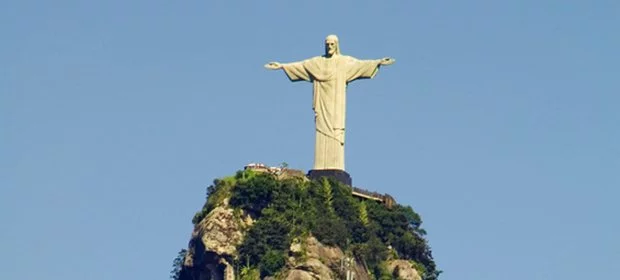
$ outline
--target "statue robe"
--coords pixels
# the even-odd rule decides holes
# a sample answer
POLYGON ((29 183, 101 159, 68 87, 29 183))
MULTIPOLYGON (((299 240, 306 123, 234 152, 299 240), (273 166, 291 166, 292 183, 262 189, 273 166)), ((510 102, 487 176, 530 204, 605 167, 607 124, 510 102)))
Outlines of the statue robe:
POLYGON ((373 78, 380 66, 380 60, 359 60, 350 56, 337 55, 330 58, 319 56, 298 62, 283 64, 283 69, 291 81, 308 81, 313 83, 313 109, 315 113, 316 134, 314 168, 315 170, 328 169, 344 170, 345 117, 346 111, 346 88, 348 83, 360 78, 373 78))

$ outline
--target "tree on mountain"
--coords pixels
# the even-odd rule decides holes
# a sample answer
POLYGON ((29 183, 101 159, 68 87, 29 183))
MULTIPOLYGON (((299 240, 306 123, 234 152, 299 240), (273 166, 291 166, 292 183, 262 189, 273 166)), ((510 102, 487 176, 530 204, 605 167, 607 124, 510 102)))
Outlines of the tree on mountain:
POLYGON ((186 249, 183 249, 178 252, 177 256, 174 260, 172 269, 170 273, 170 278, 174 280, 179 280, 182 269, 182 267, 187 251, 186 249))

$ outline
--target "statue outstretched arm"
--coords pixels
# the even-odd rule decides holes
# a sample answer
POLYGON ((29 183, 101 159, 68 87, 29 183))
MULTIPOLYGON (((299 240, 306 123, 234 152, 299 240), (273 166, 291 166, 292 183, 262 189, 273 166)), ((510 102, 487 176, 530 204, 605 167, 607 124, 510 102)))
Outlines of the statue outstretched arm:
POLYGON ((278 70, 282 69, 291 81, 301 81, 299 80, 311 81, 311 75, 304 66, 304 60, 299 62, 286 63, 274 62, 270 62, 264 65, 265 68, 272 70, 278 70))
POLYGON ((281 63, 277 62, 270 62, 266 64, 265 63, 264 67, 271 70, 278 70, 283 68, 283 65, 281 63))
POLYGON ((389 57, 385 57, 381 59, 380 60, 379 64, 381 65, 385 65, 385 66, 393 64, 395 61, 395 59, 389 57))
POLYGON ((348 67, 347 74, 347 82, 351 82, 358 79, 366 79, 373 78, 376 74, 381 66, 387 66, 392 64, 396 61, 392 58, 386 57, 381 59, 359 60, 351 57, 350 63, 348 67))

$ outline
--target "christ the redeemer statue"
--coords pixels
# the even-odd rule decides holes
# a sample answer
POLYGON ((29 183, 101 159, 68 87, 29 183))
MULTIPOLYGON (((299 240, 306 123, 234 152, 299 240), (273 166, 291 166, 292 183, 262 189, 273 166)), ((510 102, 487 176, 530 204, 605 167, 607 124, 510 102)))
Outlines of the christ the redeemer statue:
POLYGON ((291 81, 307 81, 313 83, 313 109, 315 113, 316 134, 314 166, 314 170, 344 170, 345 119, 346 105, 346 92, 347 84, 357 79, 372 78, 376 75, 381 65, 391 65, 395 60, 388 58, 373 60, 359 60, 351 56, 341 55, 337 35, 328 35, 325 40, 325 55, 291 63, 284 63, 272 62, 265 65, 266 68, 274 70, 283 69, 286 74, 291 81))

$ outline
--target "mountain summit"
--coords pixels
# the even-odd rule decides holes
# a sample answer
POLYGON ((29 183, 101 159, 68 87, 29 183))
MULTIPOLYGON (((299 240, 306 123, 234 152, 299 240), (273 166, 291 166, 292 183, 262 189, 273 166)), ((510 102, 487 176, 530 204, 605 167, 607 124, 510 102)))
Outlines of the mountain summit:
POLYGON ((411 207, 398 204, 389 196, 389 204, 381 200, 354 194, 357 189, 328 178, 309 180, 301 172, 288 171, 284 168, 278 172, 259 172, 250 169, 238 172, 233 176, 217 179, 207 189, 206 201, 202 209, 196 213, 193 219, 194 229, 187 249, 181 250, 174 262, 171 278, 179 280, 200 280, 313 279, 391 279, 436 280, 441 272, 437 269, 421 223, 421 218, 411 207))

